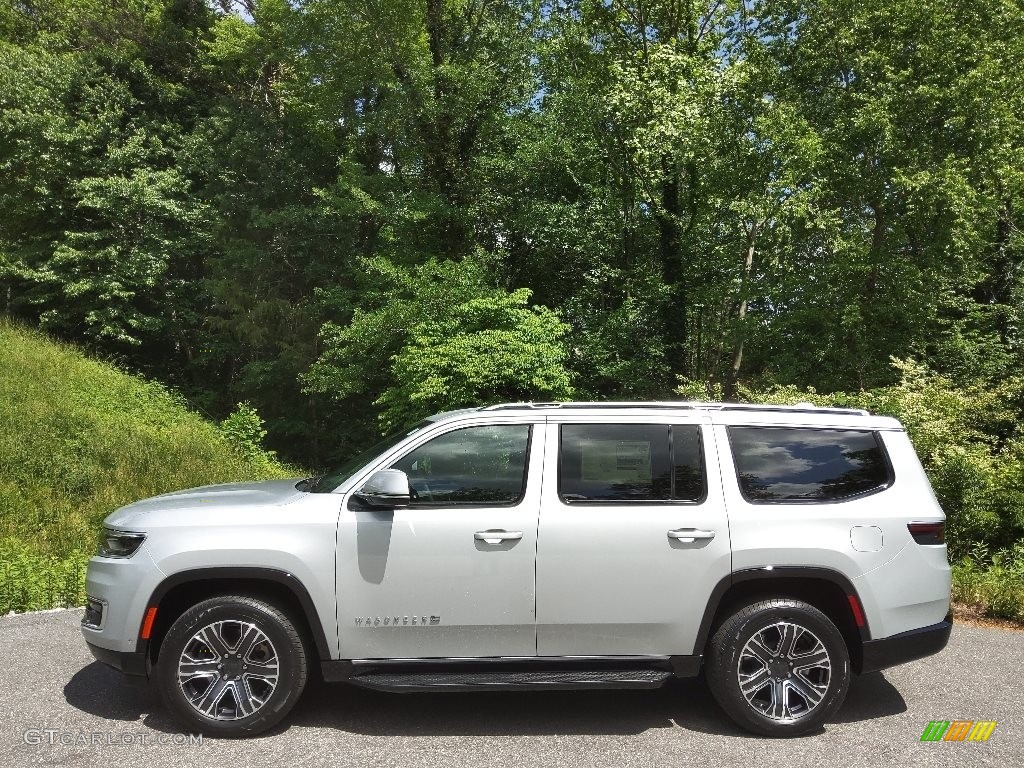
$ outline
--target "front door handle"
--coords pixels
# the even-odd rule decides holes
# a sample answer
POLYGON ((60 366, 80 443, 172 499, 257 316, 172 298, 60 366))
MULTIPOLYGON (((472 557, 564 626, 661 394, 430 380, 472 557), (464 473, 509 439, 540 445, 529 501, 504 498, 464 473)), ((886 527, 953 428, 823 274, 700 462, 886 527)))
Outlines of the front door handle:
POLYGON ((479 531, 474 534, 474 539, 478 541, 482 541, 488 544, 499 544, 504 541, 511 540, 518 540, 523 538, 523 531, 509 531, 497 529, 491 530, 479 531))
POLYGON ((690 528, 679 528, 681 529, 670 530, 667 532, 668 538, 677 540, 683 543, 692 543, 696 540, 709 540, 715 537, 715 531, 690 528))

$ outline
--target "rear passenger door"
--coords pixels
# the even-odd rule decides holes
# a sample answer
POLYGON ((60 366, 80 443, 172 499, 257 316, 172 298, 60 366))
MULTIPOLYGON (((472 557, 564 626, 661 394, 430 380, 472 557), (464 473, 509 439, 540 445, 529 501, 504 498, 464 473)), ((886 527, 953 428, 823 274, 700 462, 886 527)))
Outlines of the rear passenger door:
POLYGON ((703 414, 661 420, 648 417, 624 417, 611 423, 571 414, 548 416, 545 471, 538 536, 537 577, 537 654, 543 656, 578 655, 690 655, 708 597, 715 585, 730 572, 730 540, 713 436, 703 414))

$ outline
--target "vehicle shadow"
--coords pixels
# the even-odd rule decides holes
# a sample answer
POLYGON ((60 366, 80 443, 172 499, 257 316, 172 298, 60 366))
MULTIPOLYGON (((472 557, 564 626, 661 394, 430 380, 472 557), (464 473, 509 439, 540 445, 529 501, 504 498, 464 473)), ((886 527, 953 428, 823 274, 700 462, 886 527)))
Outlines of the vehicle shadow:
MULTIPOLYGON (((294 726, 335 729, 368 736, 393 736, 636 735, 654 728, 676 728, 729 737, 756 738, 732 724, 715 703, 702 680, 680 680, 657 690, 628 690, 394 694, 313 681, 290 716, 263 737, 277 736, 294 726)), ((95 661, 77 672, 63 689, 68 704, 86 713, 113 720, 133 721, 162 732, 181 732, 181 727, 167 714, 151 686, 125 684, 118 673, 95 661)), ((880 672, 854 679, 846 702, 830 722, 843 723, 874 719, 907 711, 906 701, 880 672)))
POLYGON ((168 733, 180 733, 184 730, 166 711, 154 687, 141 678, 136 682, 130 682, 122 674, 95 660, 81 669, 65 685, 63 691, 66 702, 82 712, 109 720, 137 723, 141 720, 144 725, 157 731, 168 733))
POLYGON ((847 723, 870 720, 902 713, 907 710, 906 702, 898 690, 886 678, 882 672, 875 672, 853 678, 846 701, 830 722, 847 723))
MULTIPOLYGON (((751 737, 732 723, 715 702, 702 680, 679 680, 657 690, 550 691, 459 694, 447 693, 390 694, 344 686, 319 685, 305 696, 289 719, 289 724, 311 727, 330 727, 366 735, 451 736, 554 735, 635 735, 650 729, 675 727, 722 736, 751 737)), ((854 722, 902 713, 908 707, 900 694, 880 673, 854 679, 845 704, 829 722, 854 722)))

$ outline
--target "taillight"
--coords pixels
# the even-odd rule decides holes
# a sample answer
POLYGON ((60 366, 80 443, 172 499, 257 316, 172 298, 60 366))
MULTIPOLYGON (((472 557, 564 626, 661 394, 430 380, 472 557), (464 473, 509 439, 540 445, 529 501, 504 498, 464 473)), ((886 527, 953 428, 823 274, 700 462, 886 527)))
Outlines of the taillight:
POLYGON ((908 529, 916 543, 923 545, 940 545, 944 543, 944 531, 945 525, 944 521, 932 522, 912 522, 908 523, 908 529))

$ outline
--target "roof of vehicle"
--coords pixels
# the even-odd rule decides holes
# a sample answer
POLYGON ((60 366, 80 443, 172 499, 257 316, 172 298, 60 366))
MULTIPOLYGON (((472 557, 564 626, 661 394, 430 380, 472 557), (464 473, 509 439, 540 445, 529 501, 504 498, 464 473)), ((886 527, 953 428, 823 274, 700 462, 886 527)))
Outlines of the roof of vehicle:
POLYGON ((726 424, 831 425, 878 429, 901 429, 899 422, 893 418, 871 414, 867 409, 820 407, 808 402, 787 405, 689 401, 623 401, 619 402, 526 402, 504 403, 445 412, 429 417, 434 421, 444 421, 461 416, 480 414, 486 412, 501 412, 509 415, 546 413, 577 416, 606 416, 612 413, 625 416, 645 415, 655 411, 687 413, 700 412, 708 414, 713 422, 726 424))

